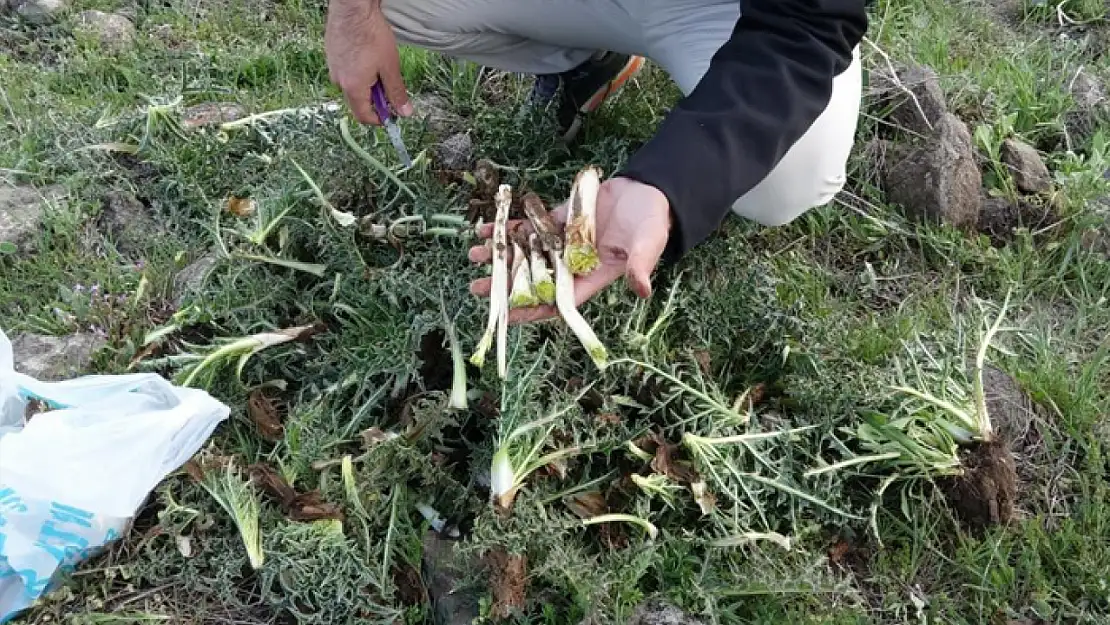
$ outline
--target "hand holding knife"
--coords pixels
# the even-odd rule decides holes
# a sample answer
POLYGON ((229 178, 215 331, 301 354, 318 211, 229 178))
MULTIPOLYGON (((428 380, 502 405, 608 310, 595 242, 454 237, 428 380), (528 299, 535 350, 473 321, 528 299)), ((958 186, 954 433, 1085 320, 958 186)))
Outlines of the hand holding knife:
POLYGON ((385 128, 389 138, 405 167, 408 168, 412 166, 412 160, 403 141, 400 129, 391 113, 382 83, 380 79, 372 88, 372 100, 377 116, 385 128))

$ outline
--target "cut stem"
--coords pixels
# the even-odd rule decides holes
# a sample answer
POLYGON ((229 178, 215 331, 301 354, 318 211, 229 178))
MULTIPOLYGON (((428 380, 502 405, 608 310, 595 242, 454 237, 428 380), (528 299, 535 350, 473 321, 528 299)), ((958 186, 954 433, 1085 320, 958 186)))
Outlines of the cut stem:
POLYGON ((496 211, 492 241, 493 256, 489 314, 486 329, 474 353, 470 359, 471 363, 480 368, 484 365, 485 356, 492 345, 496 336, 498 347, 498 363, 499 375, 504 379, 506 366, 505 344, 507 340, 508 289, 507 242, 506 228, 511 201, 511 186, 501 185, 495 197, 496 211))
POLYGON ((533 279, 531 274, 528 239, 519 228, 515 228, 511 235, 513 251, 512 276, 512 291, 509 302, 511 308, 536 306, 538 299, 533 289, 533 279))
POLYGON ((589 324, 582 316, 576 308, 574 292, 574 277, 563 256, 559 254, 554 254, 556 270, 555 293, 556 306, 560 314, 581 343, 598 369, 603 370, 608 366, 608 351, 598 338, 589 324))
POLYGON ((529 238, 530 268, 530 274, 534 294, 540 303, 552 305, 555 301, 555 285, 552 273, 547 264, 538 235, 533 232, 529 238))
POLYGON ((594 166, 588 166, 579 172, 575 179, 568 202, 568 217, 565 230, 565 253, 567 265, 574 275, 585 275, 596 269, 600 262, 596 246, 596 207, 600 184, 601 170, 594 166))

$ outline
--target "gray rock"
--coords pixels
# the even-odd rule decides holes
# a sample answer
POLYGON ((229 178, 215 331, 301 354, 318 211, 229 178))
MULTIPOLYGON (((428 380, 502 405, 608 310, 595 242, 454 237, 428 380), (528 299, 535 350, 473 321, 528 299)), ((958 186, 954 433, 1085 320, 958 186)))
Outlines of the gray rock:
POLYGON ((1089 110, 1104 106, 1110 106, 1110 102, 1101 81, 1093 75, 1085 70, 1080 70, 1075 76, 1070 85, 1070 91, 1077 105, 1082 109, 1089 110))
POLYGON ((475 564, 463 561, 455 552, 455 541, 445 539, 430 530, 425 536, 423 543, 423 574, 434 612, 434 622, 438 625, 469 625, 480 616, 481 589, 465 584, 467 576, 475 570, 475 564))
POLYGON ((109 49, 119 49, 124 47, 135 38, 135 28, 132 22, 126 17, 122 15, 92 10, 82 11, 78 16, 79 29, 84 32, 96 37, 102 46, 109 49))
POLYGON ((948 111, 944 94, 937 74, 932 68, 925 66, 912 66, 899 71, 897 82, 889 76, 877 72, 874 76, 871 89, 883 107, 890 107, 889 121, 897 126, 927 136, 948 111))
POLYGON ((162 234, 162 229, 148 213, 146 207, 129 192, 118 190, 111 190, 106 193, 102 201, 102 207, 98 222, 99 228, 122 255, 130 257, 137 256, 150 245, 151 240, 162 234))
POLYGON ((104 338, 88 333, 79 333, 71 335, 58 337, 44 335, 24 334, 14 337, 12 341, 15 370, 40 380, 56 381, 76 377, 84 374, 88 369, 95 353, 107 343, 104 338))
POLYGON ((704 625, 703 621, 687 614, 675 606, 658 599, 654 599, 646 602, 637 607, 630 620, 628 625, 704 625))
POLYGON ((45 25, 53 22, 66 7, 65 0, 9 0, 8 6, 16 12, 23 20, 36 25, 45 25))
POLYGON ((48 187, 41 190, 31 186, 19 186, 11 187, 0 185, 0 243, 14 245, 24 252, 31 250, 33 236, 40 228, 47 203, 58 200, 62 194, 61 187, 48 187))
POLYGON ((183 268, 177 273, 174 279, 173 297, 175 306, 180 307, 187 297, 200 291, 211 272, 218 263, 218 259, 211 255, 206 255, 183 268))
POLYGON ((455 171, 463 171, 471 169, 474 159, 474 147, 471 137, 465 133, 458 133, 449 137, 437 145, 435 150, 437 163, 444 169, 455 171))
POLYGON ((429 131, 436 136, 444 136, 462 130, 466 125, 462 117, 455 113, 449 101, 445 98, 436 94, 416 94, 411 99, 414 109, 414 119, 426 124, 429 131))
POLYGON ((1003 142, 1001 150, 1001 156, 1003 163, 1009 170, 1016 186, 1020 191, 1033 194, 1040 193, 1050 190, 1052 186, 1051 175, 1041 156, 1034 147, 1016 139, 1010 138, 1003 142))
POLYGON ((970 132, 964 123, 952 114, 946 114, 937 122, 935 129, 924 143, 890 165, 884 176, 884 183, 889 200, 902 206, 909 215, 921 220, 948 224, 955 227, 968 229, 977 227, 980 211, 982 178, 972 145, 970 132))
POLYGON ((246 109, 236 103, 218 102, 199 104, 188 108, 183 111, 181 120, 182 126, 188 129, 211 126, 237 120, 246 115, 246 109))

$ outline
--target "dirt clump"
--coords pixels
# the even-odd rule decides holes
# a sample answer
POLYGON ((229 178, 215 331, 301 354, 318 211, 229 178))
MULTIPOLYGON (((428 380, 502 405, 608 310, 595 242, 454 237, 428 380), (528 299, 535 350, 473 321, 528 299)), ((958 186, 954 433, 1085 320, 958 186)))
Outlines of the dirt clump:
POLYGON ((869 90, 878 108, 887 111, 888 120, 893 126, 927 137, 948 112, 946 101, 937 73, 931 67, 920 65, 914 65, 899 70, 896 77, 890 75, 889 71, 873 73, 869 90))
POLYGON ((237 120, 245 117, 247 113, 245 108, 235 103, 225 102, 207 102, 188 107, 182 112, 181 123, 184 128, 189 129, 212 126, 237 120))
POLYGON ((107 13, 96 10, 82 11, 78 16, 79 30, 95 38, 104 49, 115 50, 120 49, 131 43, 135 36, 135 28, 131 20, 121 14, 107 13))
POLYGON ((467 583, 466 578, 468 574, 474 568, 474 563, 466 561, 456 551, 456 542, 442 537, 434 531, 430 531, 425 534, 423 542, 422 573, 429 600, 434 616, 434 622, 444 625, 468 625, 479 617, 481 603, 479 591, 467 583))
POLYGON ((435 153, 438 165, 444 169, 452 171, 463 171, 469 169, 473 161, 474 153, 474 146, 471 136, 467 133, 458 133, 448 137, 436 146, 435 153))
POLYGON ((953 479, 950 485, 948 495, 960 519, 973 530, 999 525, 1006 525, 1013 519, 1017 501, 1017 476, 1015 463, 1007 442, 999 437, 969 448, 961 454, 964 474, 953 479))
POLYGON ((503 549, 494 549, 486 555, 486 563, 489 569, 492 598, 491 616, 498 620, 504 620, 523 613, 526 603, 527 577, 527 562, 524 554, 511 554, 503 549))
POLYGON ((1034 231, 1049 226, 1060 219, 1058 212, 1049 202, 1031 201, 1019 198, 1016 202, 998 197, 983 199, 978 223, 978 230, 987 235, 994 247, 1002 247, 1015 238, 1016 231, 1021 227, 1034 231))
POLYGON ((1030 194, 1037 194, 1049 191, 1052 187, 1051 175, 1040 154, 1033 146, 1013 138, 1007 138, 1001 145, 1001 159, 1009 171, 1018 190, 1030 194))
POLYGON ((923 221, 944 223, 958 228, 971 229, 978 225, 981 202, 982 176, 975 155, 970 133, 966 124, 949 112, 941 117, 926 141, 903 157, 891 163, 884 175, 884 186, 889 200, 902 206, 911 216, 923 221))
POLYGON ((629 625, 703 625, 703 621, 688 614, 676 607, 662 600, 654 599, 645 602, 638 606, 629 621, 629 625))
POLYGON ((23 252, 32 251, 34 235, 41 227, 47 204, 60 198, 62 194, 61 187, 48 187, 40 189, 30 186, 20 185, 12 186, 0 185, 0 244, 11 244, 23 252))
POLYGON ((143 203, 128 191, 112 190, 105 193, 102 200, 101 211, 96 223, 99 231, 106 234, 108 239, 124 257, 137 257, 156 238, 164 234, 161 226, 151 217, 143 203))

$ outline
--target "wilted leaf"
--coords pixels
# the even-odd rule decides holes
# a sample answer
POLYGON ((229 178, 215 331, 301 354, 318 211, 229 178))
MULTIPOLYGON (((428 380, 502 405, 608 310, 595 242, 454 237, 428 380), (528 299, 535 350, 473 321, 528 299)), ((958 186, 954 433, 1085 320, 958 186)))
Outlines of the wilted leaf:
POLYGON ((592 518, 608 512, 608 504, 605 498, 600 491, 587 491, 566 496, 563 500, 569 509, 578 517, 584 519, 592 518))
POLYGON ((661 435, 656 435, 653 439, 656 445, 655 454, 650 466, 656 472, 666 476, 675 481, 682 484, 692 484, 700 479, 697 473, 689 462, 680 461, 674 456, 678 449, 678 445, 672 444, 663 439, 661 435))
POLYGON ((699 507, 703 515, 707 515, 711 513, 715 506, 716 502, 716 497, 708 489, 705 480, 699 480, 690 484, 690 488, 699 507))
POLYGON ((598 414, 595 419, 599 425, 612 426, 619 425, 622 420, 620 414, 611 412, 598 414))
POLYGON ((241 198, 232 196, 228 198, 227 203, 226 210, 237 217, 244 218, 249 217, 255 213, 256 207, 254 200, 247 198, 241 198))
POLYGON ((364 449, 368 450, 378 445, 396 438, 399 436, 398 434, 384 431, 377 427, 371 427, 361 433, 364 449))
POLYGON ((194 459, 190 459, 183 465, 183 469, 191 478, 195 482, 200 483, 204 481, 205 473, 199 463, 194 459))
POLYGON ((339 505, 324 501, 319 491, 312 491, 307 493, 297 494, 288 505, 286 511, 289 518, 295 521, 314 521, 324 519, 343 520, 344 516, 339 505))
POLYGON ((278 442, 283 436, 283 426, 274 402, 260 389, 255 389, 249 396, 247 408, 248 414, 251 420, 255 425, 263 438, 271 442, 278 442))
POLYGON ((848 542, 843 540, 840 540, 831 547, 828 552, 829 561, 834 564, 841 564, 848 553, 850 546, 848 542))
POLYGON ((256 463, 247 468, 252 481, 268 495, 284 506, 288 506, 297 495, 295 491, 277 471, 265 463, 256 463))

